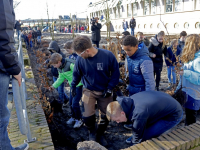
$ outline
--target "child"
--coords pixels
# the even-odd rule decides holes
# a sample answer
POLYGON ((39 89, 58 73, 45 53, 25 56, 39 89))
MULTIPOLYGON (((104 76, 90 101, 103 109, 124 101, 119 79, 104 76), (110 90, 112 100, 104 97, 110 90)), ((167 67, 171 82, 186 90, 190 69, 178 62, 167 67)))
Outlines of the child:
POLYGON ((108 104, 106 114, 108 119, 114 121, 118 123, 122 122, 126 122, 127 120, 132 122, 132 129, 133 133, 131 137, 126 140, 126 142, 132 145, 145 141, 149 139, 157 137, 166 131, 177 125, 182 119, 183 115, 183 111, 181 105, 173 98, 169 95, 163 92, 153 91, 144 91, 133 95, 130 97, 118 97, 117 100, 119 101, 115 101, 108 104))
MULTIPOLYGON (((75 61, 70 59, 64 59, 59 53, 55 53, 51 56, 50 60, 50 64, 54 66, 54 67, 58 69, 59 76, 57 80, 53 84, 50 88, 52 89, 55 88, 59 87, 64 81, 66 79, 67 79, 70 86, 71 86, 71 81, 72 83, 74 65, 75 61)), ((67 121, 67 124, 73 124, 75 121, 74 128, 78 128, 83 124, 82 119, 82 115, 80 109, 79 102, 82 96, 82 86, 83 88, 81 81, 76 87, 76 96, 74 97, 72 97, 71 90, 70 91, 70 105, 72 117, 67 121)))
POLYGON ((187 100, 185 104, 186 121, 186 125, 188 125, 192 124, 196 122, 197 112, 200 108, 200 36, 196 34, 191 34, 193 35, 189 35, 186 39, 184 48, 182 54, 181 58, 181 62, 184 64, 182 76, 183 91, 186 92, 187 96, 187 100))
POLYGON ((186 31, 182 31, 180 34, 180 39, 178 41, 178 45, 181 49, 182 50, 183 50, 185 43, 185 39, 187 35, 186 31))
POLYGON ((70 55, 69 54, 69 59, 71 59, 76 60, 78 56, 76 53, 75 54, 72 48, 72 44, 73 42, 72 41, 68 41, 65 45, 64 47, 66 50, 70 55))
POLYGON ((28 32, 28 36, 29 46, 32 47, 33 46, 32 41, 32 30, 30 30, 29 34, 28 32))
POLYGON ((173 39, 171 42, 171 47, 170 45, 167 49, 168 57, 165 57, 166 67, 167 65, 168 81, 169 85, 167 89, 169 90, 170 89, 173 87, 175 87, 176 83, 176 77, 175 66, 177 59, 176 61, 176 56, 178 56, 179 55, 181 50, 178 46, 178 41, 177 39, 173 39), (173 77, 173 83, 171 80, 171 73, 173 77))
POLYGON ((139 43, 144 42, 144 44, 148 47, 150 43, 150 42, 143 34, 143 32, 138 32, 136 35, 137 40, 138 38, 139 43))

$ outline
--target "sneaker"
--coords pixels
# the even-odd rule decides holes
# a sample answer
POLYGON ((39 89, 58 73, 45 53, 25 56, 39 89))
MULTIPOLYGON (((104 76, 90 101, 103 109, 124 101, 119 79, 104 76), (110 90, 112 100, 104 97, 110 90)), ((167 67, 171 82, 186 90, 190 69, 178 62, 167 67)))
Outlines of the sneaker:
POLYGON ((132 130, 132 124, 124 124, 124 128, 129 129, 127 130, 132 130))
POLYGON ((127 139, 126 138, 126 143, 131 144, 132 140, 132 136, 130 137, 127 139))
POLYGON ((160 91, 158 86, 157 88, 156 86, 156 91, 160 91))
POLYGON ((73 124, 75 121, 75 119, 71 117, 67 122, 68 125, 73 124))
POLYGON ((76 120, 76 122, 73 128, 77 128, 81 127, 82 123, 83 124, 82 120, 76 120))
POLYGON ((25 143, 15 148, 15 150, 28 150, 29 146, 28 143, 25 143))

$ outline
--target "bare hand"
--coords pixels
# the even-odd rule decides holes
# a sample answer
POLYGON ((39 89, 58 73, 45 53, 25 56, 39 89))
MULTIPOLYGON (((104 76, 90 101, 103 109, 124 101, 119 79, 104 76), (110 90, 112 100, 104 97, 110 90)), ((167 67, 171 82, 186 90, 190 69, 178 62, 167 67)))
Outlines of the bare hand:
POLYGON ((153 54, 152 57, 155 58, 156 56, 156 54, 153 54))
POLYGON ((182 71, 179 72, 180 75, 183 75, 184 73, 183 69, 182 71))
POLYGON ((17 75, 13 75, 13 77, 17 79, 19 86, 21 86, 21 82, 22 78, 21 76, 21 72, 17 75))

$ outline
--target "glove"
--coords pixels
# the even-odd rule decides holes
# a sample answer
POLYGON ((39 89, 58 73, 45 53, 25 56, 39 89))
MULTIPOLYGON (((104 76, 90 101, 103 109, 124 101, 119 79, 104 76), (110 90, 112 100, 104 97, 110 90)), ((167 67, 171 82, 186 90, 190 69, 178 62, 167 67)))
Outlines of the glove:
POLYGON ((73 98, 74 97, 76 96, 76 88, 72 88, 71 93, 73 98))
POLYGON ((103 94, 103 97, 106 98, 111 96, 112 95, 112 91, 109 89, 107 90, 105 90, 103 94))

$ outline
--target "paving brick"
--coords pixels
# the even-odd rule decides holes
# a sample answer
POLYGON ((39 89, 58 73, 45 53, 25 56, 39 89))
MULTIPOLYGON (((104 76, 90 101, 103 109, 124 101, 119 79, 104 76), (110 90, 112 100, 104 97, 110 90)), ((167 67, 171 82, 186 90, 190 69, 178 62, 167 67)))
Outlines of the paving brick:
POLYGON ((47 147, 42 150, 54 150, 56 149, 52 146, 48 147, 47 147))
POLYGON ((170 148, 156 138, 152 138, 152 142, 153 141, 158 145, 161 147, 163 148, 161 149, 170 150, 170 148))
POLYGON ((135 145, 138 149, 143 150, 148 150, 140 143, 135 145))
POLYGON ((169 150, 176 150, 176 146, 171 143, 162 136, 159 136, 157 139, 167 146, 169 148, 171 149, 169 150))
POLYGON ((191 136, 179 129, 175 130, 178 132, 183 136, 184 136, 189 139, 189 140, 191 144, 191 148, 195 146, 195 138, 191 136))
POLYGON ((146 142, 150 145, 156 150, 163 150, 163 148, 158 145, 151 140, 147 140, 146 142))
POLYGON ((191 131, 185 128, 181 128, 181 130, 182 130, 188 134, 195 138, 195 146, 198 146, 200 138, 198 134, 194 133, 191 131))
POLYGON ((146 142, 142 142, 141 144, 148 150, 154 150, 151 145, 150 145, 146 142))
POLYGON ((191 143, 190 140, 176 131, 173 130, 172 133, 178 137, 182 140, 184 140, 182 141, 186 143, 186 150, 190 148, 191 147, 191 143))
POLYGON ((176 146, 176 150, 180 150, 181 148, 180 142, 179 144, 176 140, 175 140, 166 134, 162 134, 163 137, 171 143, 176 146))

